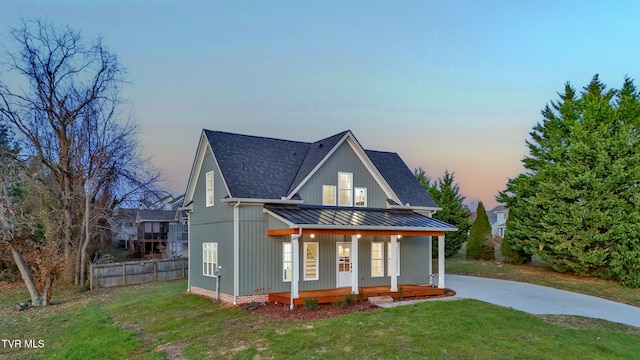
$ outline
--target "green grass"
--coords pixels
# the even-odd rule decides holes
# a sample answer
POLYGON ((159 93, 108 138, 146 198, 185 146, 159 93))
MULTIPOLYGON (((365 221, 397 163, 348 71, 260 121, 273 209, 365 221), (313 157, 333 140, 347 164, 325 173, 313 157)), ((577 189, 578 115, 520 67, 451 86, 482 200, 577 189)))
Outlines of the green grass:
POLYGON ((550 359, 629 359, 640 353, 640 329, 603 321, 569 317, 539 317, 474 300, 434 301, 313 321, 273 320, 185 292, 186 281, 176 281, 106 289, 81 293, 61 293, 65 298, 47 308, 18 312, 12 307, 0 308, 0 337, 4 339, 44 339, 45 347, 41 349, 8 349, 0 346, 0 358, 33 359, 163 359, 167 358, 266 359, 341 359, 345 358, 366 359, 550 359))

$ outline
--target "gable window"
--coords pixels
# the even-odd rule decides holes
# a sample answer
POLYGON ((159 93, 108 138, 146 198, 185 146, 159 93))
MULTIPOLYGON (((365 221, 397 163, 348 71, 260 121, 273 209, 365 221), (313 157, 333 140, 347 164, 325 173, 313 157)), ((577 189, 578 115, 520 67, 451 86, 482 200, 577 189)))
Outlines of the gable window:
MULTIPOLYGON (((391 276, 392 262, 392 256, 391 258, 392 251, 391 246, 391 242, 387 243, 388 247, 387 248, 387 276, 391 276)), ((396 270, 397 268, 396 274, 400 276, 400 244, 398 241, 397 245, 396 260, 396 270)))
POLYGON ((353 186, 353 173, 339 172, 338 175, 338 206, 352 206, 353 194, 352 196, 353 186))
POLYGON ((284 242, 283 245, 283 282, 290 282, 292 279, 292 265, 293 267, 292 258, 292 246, 291 242, 284 242))
POLYGON ((319 280, 318 265, 318 242, 304 242, 304 280, 319 280))
POLYGON ((214 175, 213 171, 211 171, 206 173, 206 207, 210 207, 214 205, 214 175))
POLYGON ((355 189, 354 187, 355 195, 355 206, 360 207, 366 207, 367 205, 367 190, 366 188, 362 188, 356 187, 355 189))
POLYGON ((203 275, 212 277, 215 276, 215 272, 217 268, 218 264, 218 244, 215 242, 208 243, 203 243, 203 275))
POLYGON ((336 186, 330 185, 323 185, 323 205, 328 206, 335 206, 336 204, 336 186))
POLYGON ((371 277, 384 277, 383 260, 383 242, 371 242, 371 277))

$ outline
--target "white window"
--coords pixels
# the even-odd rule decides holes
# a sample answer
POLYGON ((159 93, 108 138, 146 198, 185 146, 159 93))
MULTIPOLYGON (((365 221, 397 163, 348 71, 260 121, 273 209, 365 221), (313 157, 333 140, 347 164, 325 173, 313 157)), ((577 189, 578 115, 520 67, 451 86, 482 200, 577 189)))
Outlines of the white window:
POLYGON ((380 277, 384 276, 383 261, 383 242, 372 242, 371 245, 372 246, 371 251, 371 277, 380 277))
MULTIPOLYGON (((392 261, 391 263, 392 257, 391 258, 392 251, 391 246, 391 242, 388 243, 387 256, 387 275, 391 277, 392 261)), ((398 241, 397 245, 396 260, 396 270, 397 268, 396 274, 400 276, 400 244, 398 241)))
POLYGON ((292 246, 291 242, 284 242, 283 245, 283 282, 290 282, 292 279, 292 268, 293 264, 292 259, 292 246))
POLYGON ((216 270, 218 265, 218 244, 214 242, 215 243, 203 243, 203 276, 214 276, 216 270))
POLYGON ((214 175, 213 171, 211 171, 206 173, 206 206, 209 207, 214 205, 214 175))
POLYGON ((352 196, 353 185, 352 183, 353 177, 352 173, 340 172, 338 174, 338 206, 352 206, 353 194, 352 196))
POLYGON ((366 207, 367 205, 367 189, 365 188, 356 187, 355 189, 354 187, 355 193, 355 206, 360 207, 366 207))
POLYGON ((336 186, 330 185, 323 185, 323 205, 328 206, 335 206, 336 204, 336 186))
POLYGON ((304 280, 319 280, 318 269, 318 264, 319 266, 318 257, 318 242, 304 242, 304 280))

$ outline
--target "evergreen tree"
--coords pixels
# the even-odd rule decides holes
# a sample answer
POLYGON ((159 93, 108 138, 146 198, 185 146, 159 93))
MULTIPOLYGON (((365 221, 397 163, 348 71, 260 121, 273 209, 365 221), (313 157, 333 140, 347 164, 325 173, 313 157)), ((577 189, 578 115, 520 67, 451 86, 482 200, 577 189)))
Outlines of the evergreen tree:
MULTIPOLYGON (((443 177, 435 181, 431 182, 430 178, 425 173, 421 167, 414 172, 417 178, 425 189, 428 191, 434 200, 442 209, 436 212, 432 217, 455 226, 459 229, 454 232, 447 232, 445 236, 445 256, 449 257, 458 253, 467 237, 471 224, 469 218, 470 212, 463 205, 465 197, 460 194, 460 189, 459 185, 455 183, 454 174, 450 173, 446 170, 443 177)), ((433 248, 433 253, 437 254, 437 241, 432 242, 433 248)))
POLYGON ((466 255, 467 259, 486 260, 494 260, 495 256, 493 242, 493 238, 490 225, 487 214, 482 202, 479 202, 476 214, 476 218, 471 226, 466 251, 466 255))
POLYGON ((578 98, 572 87, 567 84, 559 102, 553 102, 542 111, 543 121, 535 126, 531 135, 532 141, 527 143, 530 155, 522 160, 527 172, 509 181, 506 189, 497 199, 506 203, 514 215, 513 228, 508 237, 509 244, 514 251, 538 256, 552 265, 554 269, 578 274, 617 279, 629 286, 640 287, 640 259, 640 143, 637 130, 640 126, 640 102, 637 90, 630 79, 626 79, 621 90, 607 89, 596 75, 578 98))
POLYGON ((531 261, 531 256, 523 251, 517 251, 513 249, 510 241, 511 233, 513 230, 513 213, 514 212, 510 211, 507 218, 506 223, 506 227, 505 232, 500 248, 502 254, 505 262, 513 264, 520 264, 527 263, 531 261))

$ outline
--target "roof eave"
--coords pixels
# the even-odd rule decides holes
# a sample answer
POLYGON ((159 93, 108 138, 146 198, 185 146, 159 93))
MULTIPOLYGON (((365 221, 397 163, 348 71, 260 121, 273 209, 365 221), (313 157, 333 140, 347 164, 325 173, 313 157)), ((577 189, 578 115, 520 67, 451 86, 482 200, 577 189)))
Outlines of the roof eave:
POLYGON ((220 201, 223 203, 239 203, 262 204, 271 204, 292 205, 298 205, 303 204, 304 200, 277 199, 271 199, 249 198, 235 198, 225 198, 220 201))

